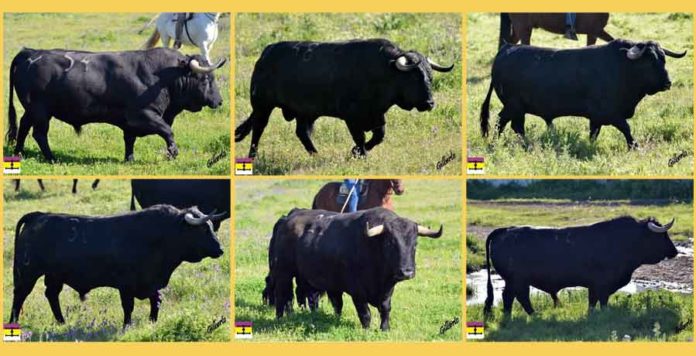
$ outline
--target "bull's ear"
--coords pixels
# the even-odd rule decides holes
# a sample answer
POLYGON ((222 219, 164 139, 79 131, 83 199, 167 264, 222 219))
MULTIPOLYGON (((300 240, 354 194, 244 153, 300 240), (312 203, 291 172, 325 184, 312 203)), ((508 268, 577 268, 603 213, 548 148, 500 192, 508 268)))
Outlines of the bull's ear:
POLYGON ((183 59, 180 59, 178 65, 178 66, 182 68, 188 68, 189 66, 190 59, 191 58, 187 57, 183 59))

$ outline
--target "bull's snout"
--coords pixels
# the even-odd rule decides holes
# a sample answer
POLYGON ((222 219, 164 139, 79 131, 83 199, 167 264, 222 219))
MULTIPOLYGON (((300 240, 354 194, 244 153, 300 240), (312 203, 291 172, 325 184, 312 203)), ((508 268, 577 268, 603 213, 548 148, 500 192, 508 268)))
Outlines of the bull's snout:
POLYGON ((215 109, 221 106, 222 104, 222 99, 218 99, 211 102, 209 106, 211 109, 215 109))
POLYGON ((667 80, 664 85, 663 90, 669 90, 671 88, 672 82, 669 80, 667 80))
POLYGON ((211 256, 213 258, 218 258, 222 256, 224 252, 223 251, 221 248, 218 248, 217 251, 213 252, 211 256))
POLYGON ((396 277, 399 281, 411 279, 415 277, 415 270, 411 269, 404 269, 400 270, 396 277))
POLYGON ((435 106, 435 104, 434 100, 430 99, 429 99, 422 105, 418 107, 417 106, 417 110, 421 112, 428 111, 432 110, 435 106))

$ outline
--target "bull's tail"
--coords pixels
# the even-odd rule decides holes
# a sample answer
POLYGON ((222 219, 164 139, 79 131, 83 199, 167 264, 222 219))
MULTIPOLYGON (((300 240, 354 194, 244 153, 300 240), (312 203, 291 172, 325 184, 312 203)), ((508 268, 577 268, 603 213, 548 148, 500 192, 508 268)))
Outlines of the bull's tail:
POLYGON ((510 43, 512 36, 512 30, 511 21, 510 17, 508 13, 500 13, 500 22, 499 43, 498 47, 499 49, 506 43, 510 43))
POLYGON ((488 235, 485 243, 486 251, 486 258, 487 280, 487 295, 484 306, 484 314, 489 314, 491 310, 493 304, 494 298, 494 291, 491 278, 491 274, 490 270, 491 266, 490 257, 490 245, 493 239, 506 229, 496 229, 488 235))
POLYGON ((13 272, 15 275, 15 281, 19 280, 17 275, 20 271, 21 267, 19 261, 20 258, 26 258, 25 254, 18 251, 19 247, 18 241, 23 225, 30 223, 39 216, 44 215, 45 214, 41 212, 32 212, 25 215, 17 222, 15 232, 15 240, 14 244, 15 248, 15 255, 13 263, 13 272))
POLYGON ((13 60, 11 64, 9 76, 9 91, 8 128, 6 138, 8 142, 15 142, 17 138, 17 132, 16 113, 14 105, 13 97, 14 89, 14 79, 16 68, 18 64, 18 59, 17 55, 13 60))
POLYGON ((151 36, 148 39, 143 46, 143 49, 147 49, 154 48, 159 40, 160 38, 160 34, 158 30, 159 29, 155 29, 151 36))
POLYGON ((480 114, 480 121, 481 133, 482 137, 486 137, 488 135, 489 127, 489 106, 494 84, 493 76, 491 76, 491 82, 485 99, 481 107, 480 114))
POLYGON ((235 129, 235 142, 238 142, 243 140, 251 131, 253 127, 254 120, 254 116, 250 115, 244 122, 237 127, 235 129))

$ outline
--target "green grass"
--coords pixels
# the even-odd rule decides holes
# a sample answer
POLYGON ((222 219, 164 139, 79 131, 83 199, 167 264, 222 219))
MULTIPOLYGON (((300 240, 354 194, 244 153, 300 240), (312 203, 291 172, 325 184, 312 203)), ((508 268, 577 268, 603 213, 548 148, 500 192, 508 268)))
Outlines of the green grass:
POLYGON ((369 330, 362 330, 349 295, 344 294, 344 311, 340 319, 335 316, 326 298, 322 298, 319 310, 314 314, 296 307, 293 315, 276 321, 274 308, 262 304, 261 292, 264 287, 264 278, 268 272, 267 250, 272 228, 279 217, 295 207, 310 207, 313 195, 326 182, 315 180, 238 180, 236 184, 236 207, 235 234, 236 238, 235 317, 236 321, 252 321, 254 325, 254 341, 289 341, 410 340, 461 340, 461 323, 443 334, 439 334, 440 327, 448 320, 461 317, 461 267, 460 244, 461 184, 455 180, 405 180, 406 193, 394 199, 395 211, 400 215, 430 226, 444 225, 444 234, 439 240, 420 239, 416 255, 416 278, 396 285, 392 301, 391 331, 379 332, 379 318, 376 309, 372 307, 372 323, 369 330))
POLYGON ((554 309, 552 299, 546 294, 532 295, 531 301, 535 309, 533 316, 528 316, 516 301, 513 305, 512 317, 508 318, 503 317, 502 305, 494 306, 492 315, 485 319, 482 305, 467 305, 467 321, 485 321, 485 341, 622 341, 627 334, 632 341, 691 341, 693 337, 693 296, 663 291, 647 291, 636 294, 616 293, 610 298, 608 308, 588 313, 587 304, 587 291, 583 290, 562 291, 559 296, 562 305, 554 309))
MULTIPOLYGON (((604 127, 597 141, 593 144, 589 139, 589 120, 569 116, 554 120, 555 132, 547 131, 545 122, 534 115, 526 115, 526 144, 508 126, 498 139, 493 132, 487 140, 480 136, 479 112, 489 86, 492 61, 497 51, 500 16, 496 13, 473 13, 468 15, 467 70, 467 126, 468 156, 485 156, 487 174, 502 175, 661 175, 680 176, 691 175, 693 164, 693 25, 691 14, 665 14, 612 14, 606 29, 613 37, 637 40, 655 40, 665 47, 677 51, 688 50, 687 56, 681 59, 667 58, 667 67, 673 83, 672 89, 643 99, 639 104, 634 116, 629 122, 634 137, 641 147, 629 152, 622 134, 613 127, 604 127), (685 151, 688 156, 669 168, 669 159, 685 151)), ((582 46, 586 36, 580 36, 581 42, 571 41, 537 28, 532 35, 532 44, 547 47, 568 48, 582 46)), ((494 94, 490 107, 492 128, 497 122, 497 114, 503 106, 494 94)))
MULTIPOLYGON (((98 288, 89 293, 86 302, 80 302, 77 293, 66 285, 60 295, 61 305, 67 323, 61 326, 56 323, 44 294, 43 276, 38 282, 24 304, 20 320, 23 332, 32 332, 31 341, 224 341, 229 340, 229 321, 214 330, 208 331, 208 327, 221 318, 230 319, 230 297, 229 222, 224 222, 218 234, 223 244, 224 255, 218 259, 206 259, 196 264, 184 263, 175 270, 168 285, 164 290, 158 322, 152 324, 148 319, 150 307, 149 301, 136 299, 132 326, 122 332, 123 313, 118 291, 111 288, 98 288)), ((4 183, 4 191, 3 320, 9 320, 13 294, 13 281, 12 274, 15 228, 17 220, 26 213, 38 210, 42 211, 94 215, 107 215, 128 211, 130 203, 130 183, 126 180, 103 180, 94 192, 86 181, 80 181, 77 195, 70 194, 72 180, 44 180, 46 191, 42 193, 34 180, 23 180, 21 192, 15 193, 13 183, 7 179, 4 183)))
MULTIPOLYGON (((626 335, 631 336, 632 340, 675 340, 684 341, 693 337, 693 302, 691 294, 687 295, 665 291, 647 291, 631 295, 621 292, 614 294, 609 301, 609 309, 587 314, 587 293, 585 289, 577 290, 564 290, 559 295, 563 306, 554 308, 550 297, 546 294, 532 295, 532 304, 537 312, 530 318, 515 301, 511 318, 506 320, 501 313, 502 305, 494 306, 494 315, 486 320, 486 340, 507 341, 568 341, 572 340, 601 341, 621 340, 626 335), (654 331, 656 322, 660 331, 654 331)), ((676 222, 669 234, 673 241, 686 241, 693 236, 693 210, 691 204, 677 203, 662 205, 635 205, 619 201, 601 201, 589 203, 573 203, 555 200, 517 200, 467 201, 467 274, 485 267, 485 235, 471 232, 477 229, 491 229, 515 225, 530 225, 559 227, 588 224, 623 215, 631 215, 637 218, 656 217, 663 223, 675 216, 676 222)), ((484 321, 482 305, 467 305, 467 321, 484 321)))
MULTIPOLYGON (((352 39, 387 38, 405 50, 416 50, 443 64, 456 63, 451 73, 434 73, 433 91, 436 107, 430 112, 405 111, 395 106, 386 113, 386 132, 384 141, 370 152, 366 159, 353 158, 350 151, 354 144, 344 122, 335 118, 323 117, 317 121, 312 139, 319 153, 310 157, 295 134, 295 122, 285 122, 279 109, 274 110, 259 145, 259 150, 255 165, 255 173, 276 175, 293 174, 388 174, 459 175, 461 171, 461 51, 460 32, 461 18, 459 14, 239 14, 236 19, 236 39, 235 118, 237 126, 250 115, 249 88, 253 67, 266 45, 284 40, 338 41, 352 39), (453 151, 457 158, 440 170, 436 169, 437 162, 453 151)), ((236 156, 247 156, 251 139, 251 135, 235 146, 236 156)))
MULTIPOLYGON (((165 142, 159 136, 153 135, 137 139, 134 150, 135 162, 124 163, 124 147, 122 129, 106 124, 84 125, 82 134, 78 137, 72 127, 56 119, 52 120, 49 132, 49 143, 57 159, 58 164, 47 164, 31 134, 27 138, 22 168, 22 174, 39 175, 66 175, 71 174, 108 175, 225 175, 230 173, 229 157, 230 147, 230 82, 229 78, 230 68, 228 64, 214 74, 223 99, 223 107, 214 110, 207 108, 198 113, 184 112, 178 115, 172 126, 180 156, 173 160, 166 159, 165 142), (224 157, 218 161, 211 160, 215 155, 224 157)), ((12 59, 22 47, 49 49, 56 48, 95 51, 114 51, 139 49, 154 30, 154 25, 138 36, 137 31, 155 14, 117 13, 72 14, 54 13, 31 13, 23 14, 9 13, 4 15, 4 42, 3 93, 8 96, 9 69, 12 59)), ((229 16, 224 16, 219 22, 219 35, 211 54, 211 58, 229 57, 229 16)), ((20 102, 15 98, 18 117, 18 124, 24 111, 20 102)), ((184 47, 183 52, 190 54, 199 54, 198 48, 184 47)), ((13 152, 14 146, 8 147, 6 142, 3 149, 6 156, 13 152)), ((7 113, 3 113, 3 124, 6 131, 7 113)))

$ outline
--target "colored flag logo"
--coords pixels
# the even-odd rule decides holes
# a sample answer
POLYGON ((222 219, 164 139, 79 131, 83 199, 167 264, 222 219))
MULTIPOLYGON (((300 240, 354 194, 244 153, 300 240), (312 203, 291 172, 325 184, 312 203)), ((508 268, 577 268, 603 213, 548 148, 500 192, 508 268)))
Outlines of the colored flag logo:
POLYGON ((484 323, 475 321, 476 322, 467 322, 466 327, 467 325, 467 339, 484 339, 484 323))
POLYGON ((467 174, 484 174, 484 158, 482 157, 467 157, 467 174))
POLYGON ((241 321, 243 322, 235 322, 235 338, 238 339, 252 339, 252 322, 247 322, 241 321))
POLYGON ((21 157, 15 156, 11 156, 9 157, 5 157, 3 158, 4 168, 4 174, 20 174, 21 172, 21 157))
POLYGON ((252 175, 253 173, 253 159, 249 158, 237 158, 235 161, 235 175, 252 175))
POLYGON ((21 341, 21 328, 19 324, 3 324, 3 340, 6 342, 17 342, 21 341))

